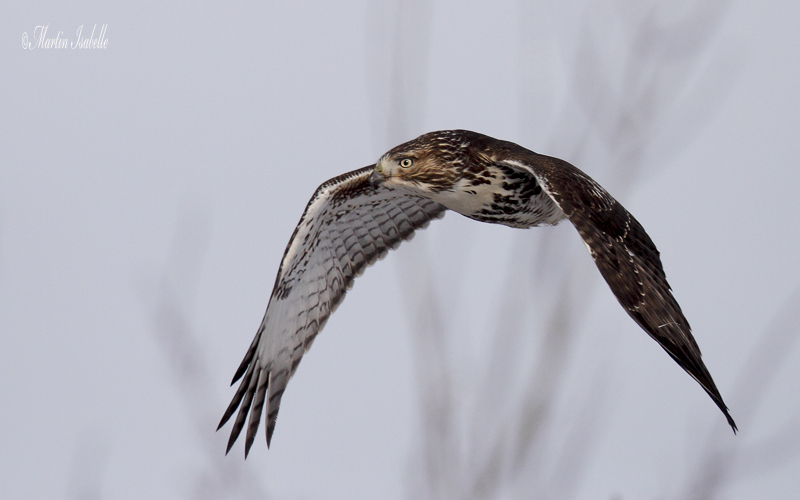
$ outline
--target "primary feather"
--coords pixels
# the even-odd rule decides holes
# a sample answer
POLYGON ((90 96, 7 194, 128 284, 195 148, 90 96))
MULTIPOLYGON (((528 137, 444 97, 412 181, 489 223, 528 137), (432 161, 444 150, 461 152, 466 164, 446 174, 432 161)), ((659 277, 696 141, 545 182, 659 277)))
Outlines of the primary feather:
POLYGON ((266 415, 266 441, 270 444, 282 395, 300 360, 352 284, 367 267, 449 209, 476 220, 522 228, 557 223, 565 218, 574 224, 609 287, 625 310, 669 355, 697 381, 721 409, 735 433, 736 426, 702 359, 688 322, 672 294, 655 245, 635 218, 594 180, 566 161, 534 153, 513 143, 463 130, 432 132, 389 150, 376 164, 329 179, 315 190, 286 248, 264 318, 232 382, 242 380, 218 427, 222 427, 239 408, 228 443, 229 452, 249 417, 244 456, 248 455, 264 411, 266 415))
POLYGON ((241 383, 219 425, 224 425, 239 407, 228 445, 228 451, 236 441, 250 413, 245 449, 249 454, 265 405, 267 418, 266 438, 268 446, 273 433, 281 397, 288 381, 304 354, 357 277, 369 266, 403 241, 412 237, 415 230, 425 227, 431 219, 443 217, 445 209, 442 205, 427 199, 400 194, 384 186, 374 185, 369 179, 374 167, 366 167, 342 175, 323 183, 311 198, 286 248, 265 315, 254 339, 235 375, 232 384, 241 378, 241 383))

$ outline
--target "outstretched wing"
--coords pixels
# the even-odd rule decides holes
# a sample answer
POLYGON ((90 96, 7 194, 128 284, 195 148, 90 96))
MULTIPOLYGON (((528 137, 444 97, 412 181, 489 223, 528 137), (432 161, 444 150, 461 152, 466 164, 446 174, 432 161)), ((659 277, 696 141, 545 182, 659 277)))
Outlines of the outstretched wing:
POLYGON ((373 186, 369 179, 374 167, 366 167, 331 179, 319 186, 309 202, 286 248, 265 315, 254 339, 232 381, 242 380, 218 427, 222 427, 240 406, 232 431, 226 453, 237 439, 250 413, 245 450, 246 457, 253 442, 265 402, 267 416, 266 439, 269 446, 274 428, 281 397, 300 360, 356 278, 370 265, 413 236, 415 230, 425 228, 432 219, 441 218, 446 210, 444 206, 426 199, 405 195, 382 186, 373 186))
POLYGON ((663 269, 658 250, 639 222, 600 185, 576 167, 560 159, 535 154, 529 160, 511 163, 527 168, 534 173, 543 188, 558 205, 578 231, 606 282, 627 313, 683 368, 698 382, 723 412, 734 432, 738 429, 702 359, 700 350, 692 335, 690 326, 672 294, 663 269))

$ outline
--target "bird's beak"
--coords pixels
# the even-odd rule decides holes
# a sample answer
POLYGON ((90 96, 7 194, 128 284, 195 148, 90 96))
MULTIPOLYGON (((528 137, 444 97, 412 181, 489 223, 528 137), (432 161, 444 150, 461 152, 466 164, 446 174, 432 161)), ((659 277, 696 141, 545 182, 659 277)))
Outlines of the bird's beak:
POLYGON ((381 175, 377 169, 381 167, 376 167, 376 168, 371 174, 369 178, 370 183, 373 188, 377 188, 382 182, 383 180, 383 176, 381 175))

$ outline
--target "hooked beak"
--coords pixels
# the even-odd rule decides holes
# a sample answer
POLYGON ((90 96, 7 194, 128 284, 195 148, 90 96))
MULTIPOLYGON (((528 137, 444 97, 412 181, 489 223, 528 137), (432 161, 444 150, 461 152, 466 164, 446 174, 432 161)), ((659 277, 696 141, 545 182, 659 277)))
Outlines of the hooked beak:
POLYGON ((381 175, 377 169, 379 167, 375 167, 377 168, 371 173, 369 177, 369 181, 372 187, 375 188, 379 187, 383 180, 383 176, 381 175))

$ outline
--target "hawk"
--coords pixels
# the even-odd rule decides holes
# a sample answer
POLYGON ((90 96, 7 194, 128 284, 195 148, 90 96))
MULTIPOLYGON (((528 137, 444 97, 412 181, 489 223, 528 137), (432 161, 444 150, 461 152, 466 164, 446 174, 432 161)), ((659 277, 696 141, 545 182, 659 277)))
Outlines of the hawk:
POLYGON ((244 456, 249 453, 264 410, 266 414, 266 441, 269 448, 282 396, 301 359, 355 280, 365 269, 435 219, 442 218, 448 208, 474 220, 520 228, 556 224, 566 218, 575 226, 600 272, 623 308, 674 360, 700 384, 724 414, 735 433, 736 425, 701 357, 697 343, 665 277, 658 250, 639 222, 597 182, 566 161, 535 153, 516 144, 466 130, 430 132, 387 151, 377 163, 328 180, 317 188, 293 233, 282 258, 264 318, 231 383, 242 380, 217 429, 221 428, 239 408, 225 453, 231 449, 249 417, 244 456))

